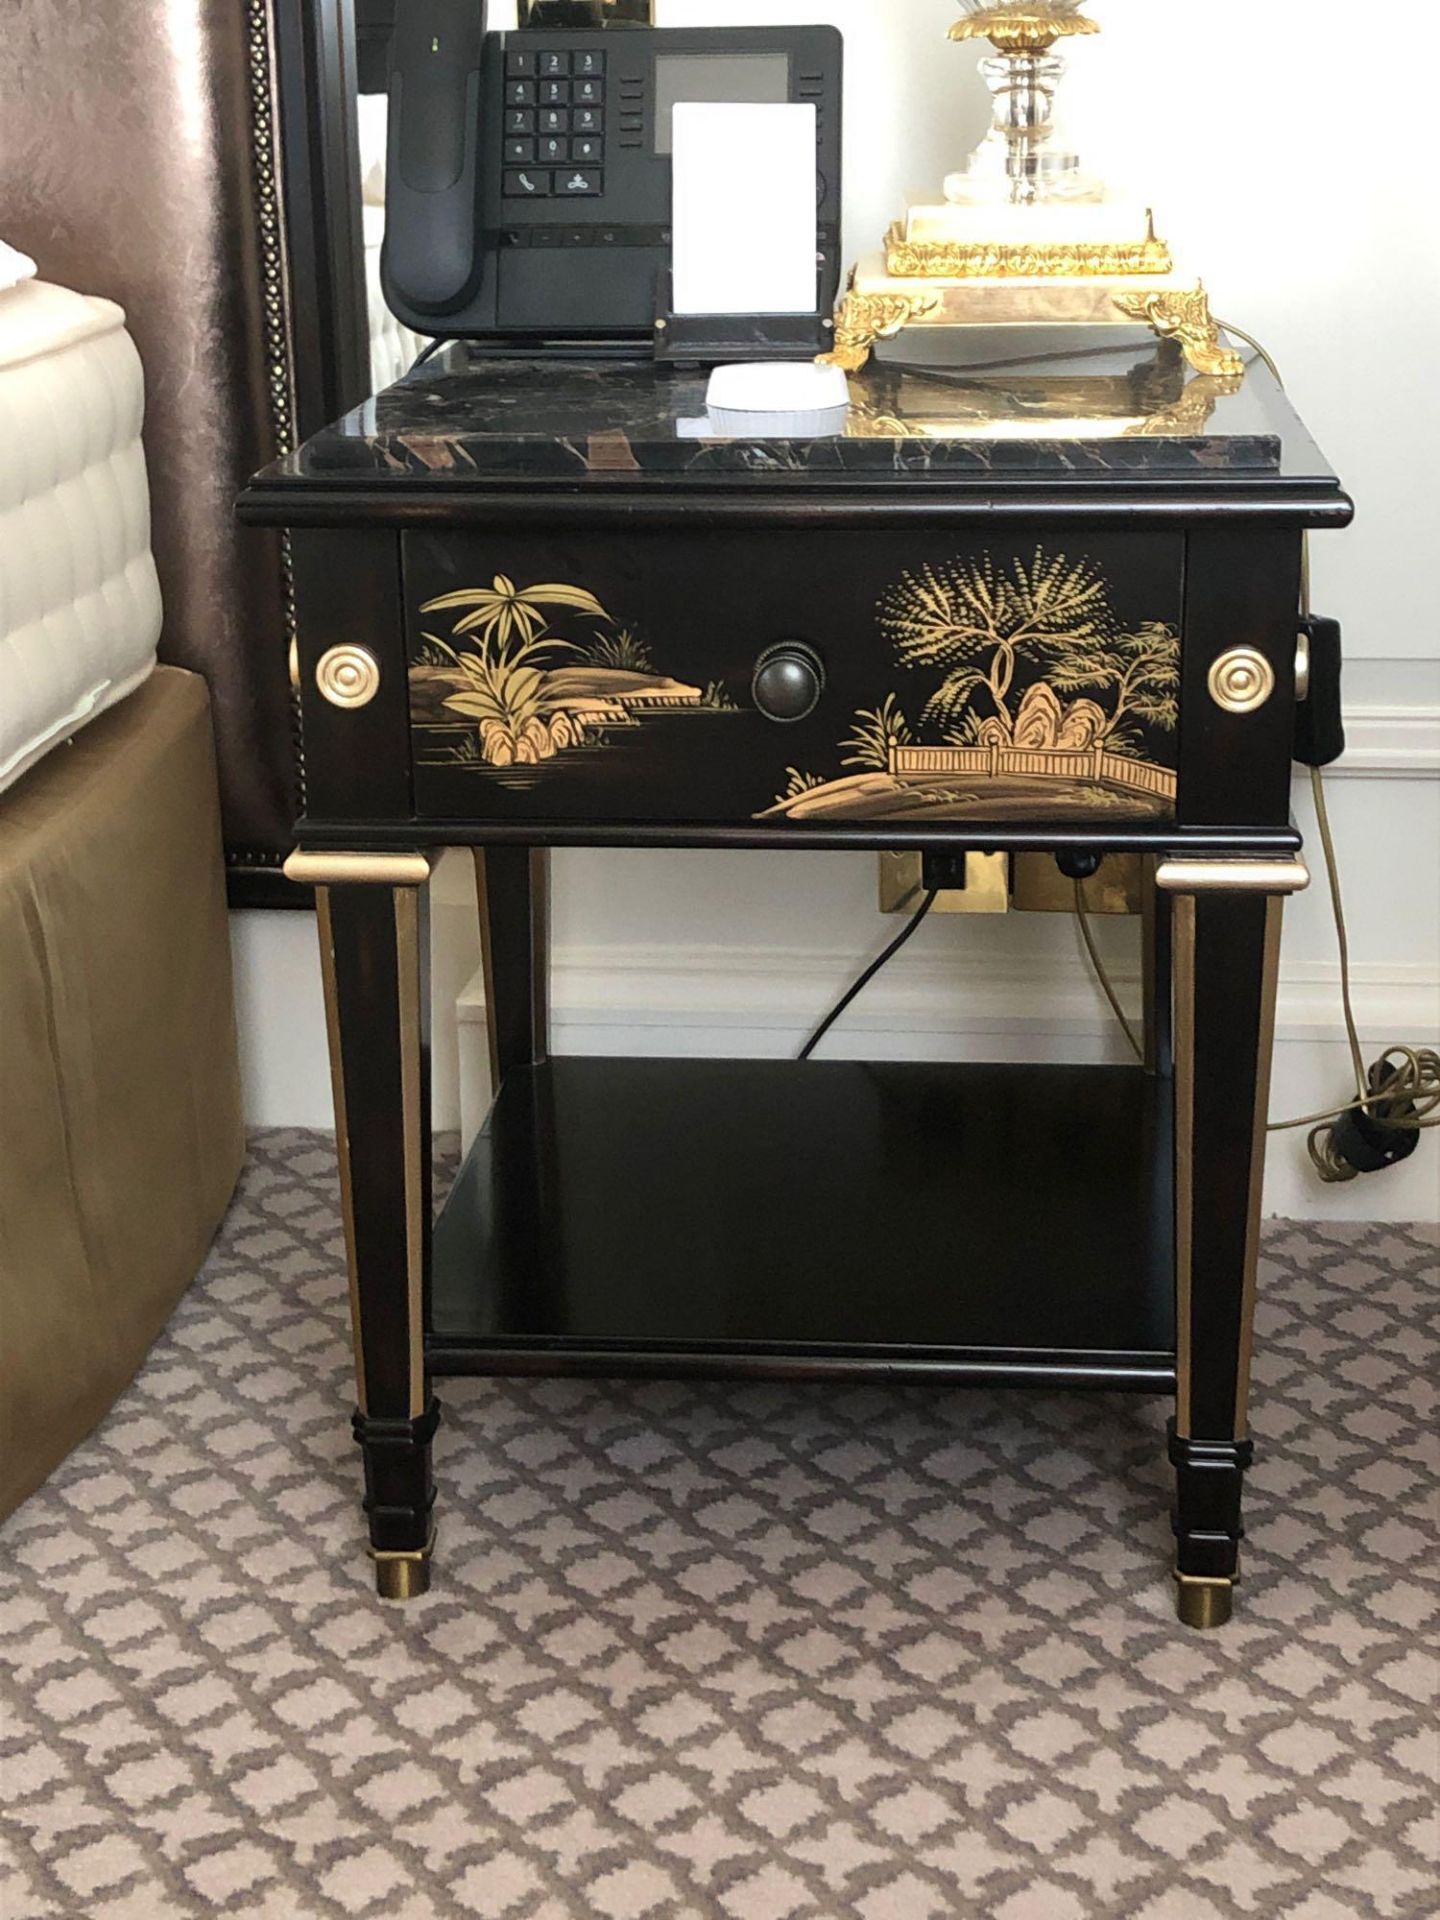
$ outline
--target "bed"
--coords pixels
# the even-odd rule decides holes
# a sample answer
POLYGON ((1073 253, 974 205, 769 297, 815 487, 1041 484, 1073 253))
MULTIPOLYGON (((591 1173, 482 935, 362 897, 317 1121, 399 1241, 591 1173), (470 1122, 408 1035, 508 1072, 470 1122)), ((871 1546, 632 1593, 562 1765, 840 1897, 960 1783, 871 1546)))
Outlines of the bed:
POLYGON ((163 606, 150 546, 141 364, 118 307, 33 280, 0 291, 0 1061, 0 1518, 22 1501, 112 1406, 198 1269, 230 1197, 244 1153, 214 751, 206 686, 197 676, 155 663, 163 606))

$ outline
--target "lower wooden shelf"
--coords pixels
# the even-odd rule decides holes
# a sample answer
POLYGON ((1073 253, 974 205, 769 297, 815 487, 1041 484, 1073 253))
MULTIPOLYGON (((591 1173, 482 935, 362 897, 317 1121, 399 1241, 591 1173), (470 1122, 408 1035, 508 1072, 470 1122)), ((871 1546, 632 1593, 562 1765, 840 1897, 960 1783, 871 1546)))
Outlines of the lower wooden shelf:
POLYGON ((888 1375, 1006 1384, 1044 1383, 1168 1392, 1175 1386, 1171 1089, 1131 1068, 565 1058, 510 1074, 436 1226, 427 1348, 435 1374, 564 1373, 806 1377, 888 1375))

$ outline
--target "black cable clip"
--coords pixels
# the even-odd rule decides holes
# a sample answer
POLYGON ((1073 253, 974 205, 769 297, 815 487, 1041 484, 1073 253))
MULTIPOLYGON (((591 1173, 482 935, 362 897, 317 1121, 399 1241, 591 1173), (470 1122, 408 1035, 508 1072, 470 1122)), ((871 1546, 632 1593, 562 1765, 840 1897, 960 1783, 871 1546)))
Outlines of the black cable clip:
POLYGON ((1410 1158, 1420 1142, 1419 1117, 1415 1102, 1399 1090, 1399 1077, 1387 1056, 1373 1063, 1366 1078, 1373 1104, 1367 1108, 1353 1107, 1341 1114, 1327 1127, 1316 1130, 1315 1142, 1323 1162, 1332 1168, 1331 1178, 1344 1180, 1359 1174, 1376 1172, 1410 1158), (1395 1099, 1382 1098, 1393 1087, 1397 1089, 1395 1099))
POLYGON ((1330 765, 1344 753, 1346 744, 1342 707, 1342 639, 1339 621, 1314 615, 1301 617, 1298 628, 1299 664, 1293 759, 1315 769, 1330 765))

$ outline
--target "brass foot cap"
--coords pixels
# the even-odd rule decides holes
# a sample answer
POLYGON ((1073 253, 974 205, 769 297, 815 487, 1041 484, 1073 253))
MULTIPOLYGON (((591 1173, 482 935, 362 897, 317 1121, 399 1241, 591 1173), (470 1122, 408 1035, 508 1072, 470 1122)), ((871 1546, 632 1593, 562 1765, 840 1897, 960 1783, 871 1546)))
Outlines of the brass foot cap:
POLYGON ((1225 1625, 1232 1618, 1234 1582, 1228 1579, 1209 1579, 1177 1574, 1177 1612, 1182 1625, 1197 1630, 1211 1630, 1225 1625))
POLYGON ((375 1561, 377 1594, 382 1600, 402 1602, 420 1597, 429 1591, 431 1582, 431 1562, 434 1545, 434 1535, 423 1549, 407 1552, 393 1552, 371 1549, 371 1558, 375 1561))

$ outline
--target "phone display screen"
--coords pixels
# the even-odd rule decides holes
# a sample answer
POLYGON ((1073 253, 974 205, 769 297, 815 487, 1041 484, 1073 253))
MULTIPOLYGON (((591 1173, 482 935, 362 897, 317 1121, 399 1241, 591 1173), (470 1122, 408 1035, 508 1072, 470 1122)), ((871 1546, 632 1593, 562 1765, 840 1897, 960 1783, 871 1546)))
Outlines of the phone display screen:
POLYGON ((789 56, 782 53, 662 54, 656 57, 656 151, 663 156, 673 153, 673 111, 678 103, 785 104, 790 98, 789 56))

